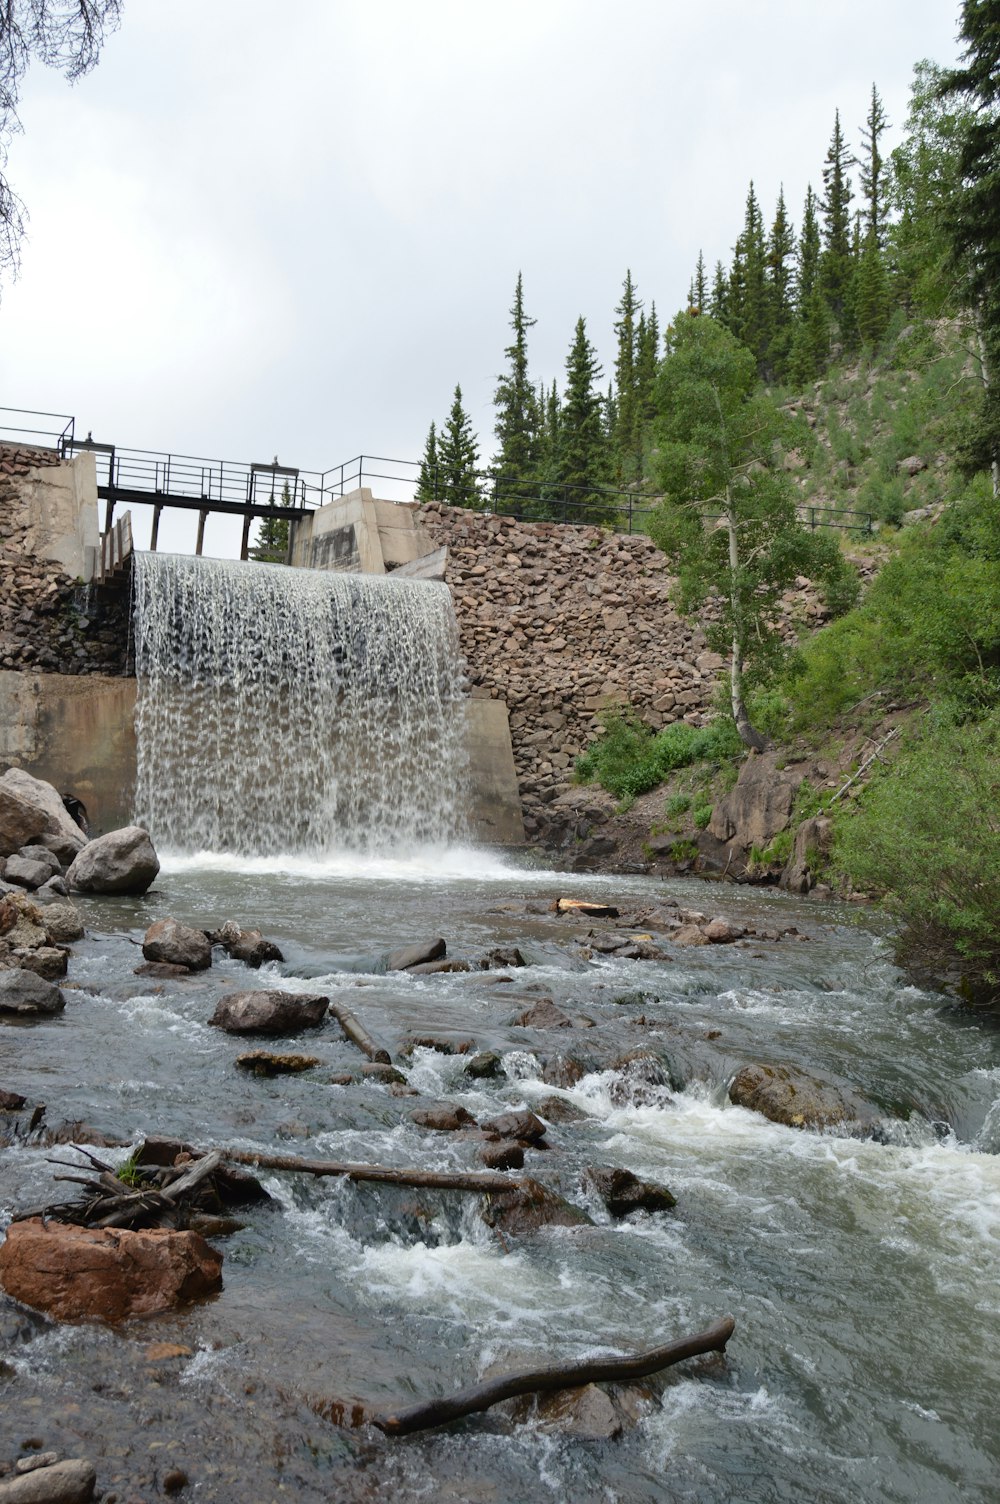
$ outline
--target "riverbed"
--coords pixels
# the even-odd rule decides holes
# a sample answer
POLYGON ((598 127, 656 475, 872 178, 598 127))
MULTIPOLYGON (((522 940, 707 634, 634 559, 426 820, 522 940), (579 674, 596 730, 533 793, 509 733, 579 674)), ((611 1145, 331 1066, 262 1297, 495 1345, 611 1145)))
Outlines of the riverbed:
MULTIPOLYGON (((88 937, 73 948, 63 1016, 0 1031, 0 1085, 47 1104, 47 1123, 78 1119, 132 1143, 152 1131, 211 1146, 444 1169, 476 1168, 475 1141, 415 1126, 409 1114, 426 1100, 464 1106, 478 1121, 515 1106, 549 1112, 549 1150, 530 1153, 524 1169, 587 1210, 593 1225, 505 1240, 483 1223, 476 1198, 263 1173, 273 1204, 242 1214, 245 1227, 226 1239, 223 1292, 177 1315, 121 1328, 54 1326, 0 1298, 0 1458, 13 1460, 27 1440, 95 1461, 100 1488, 121 1501, 154 1498, 171 1467, 188 1474, 186 1497, 223 1501, 398 1499, 632 1501, 961 1501, 995 1499, 1000 1448, 994 1410, 1000 1367, 1000 1032, 908 983, 894 967, 880 921, 859 909, 692 881, 570 876, 516 867, 485 852, 455 852, 404 861, 229 861, 204 855, 166 863, 154 890, 140 900, 80 900, 88 937), (531 1412, 491 1412, 403 1442, 336 1422, 455 1389, 496 1371, 659 1345, 730 1313, 737 1327, 726 1356, 694 1360, 644 1387, 637 1423, 613 1441, 569 1435, 531 1412), (348 1006, 389 1050, 418 1098, 369 1080, 330 1084, 362 1061, 333 1021, 293 1042, 323 1063, 300 1077, 249 1078, 233 1064, 247 1043, 206 1025, 221 983, 327 993, 348 1006), (672 900, 784 937, 668 951, 662 962, 587 954, 586 921, 525 908, 566 892, 632 908, 672 900), (876 1109, 878 1133, 865 1138, 784 1128, 728 1102, 727 1082, 748 1061, 782 1062, 843 1079, 876 1109), (135 976, 145 927, 166 915, 210 929, 231 918, 279 942, 286 961, 254 973, 217 953, 211 974, 165 981, 135 976), (438 934, 456 957, 517 945, 528 965, 505 971, 416 976, 381 969, 389 948, 438 934), (588 1165, 619 1165, 673 1190, 677 1209, 615 1221, 581 1182, 588 1165), (670 1090, 624 1098, 611 1061, 639 1048, 663 1061, 670 1090), (501 1055, 506 1073, 490 1081, 469 1078, 465 1055, 401 1046, 412 1035, 464 1040, 501 1055), (525 1030, 512 1019, 543 995, 575 1019, 571 1029, 525 1030), (572 1054, 586 1071, 570 1088, 541 1080, 546 1058, 572 1054)), ((0 1159, 0 1216, 59 1196, 48 1156, 71 1150, 8 1148, 0 1159)))

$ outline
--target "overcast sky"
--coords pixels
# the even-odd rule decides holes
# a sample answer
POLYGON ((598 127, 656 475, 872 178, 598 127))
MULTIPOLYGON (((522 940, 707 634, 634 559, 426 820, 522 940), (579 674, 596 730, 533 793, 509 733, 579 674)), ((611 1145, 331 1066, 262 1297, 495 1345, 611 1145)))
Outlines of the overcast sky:
MULTIPOLYGON (((665 322, 684 300, 698 252, 728 262, 752 177, 769 223, 780 184, 797 225, 807 182, 818 185, 836 108, 854 146, 875 81, 898 138, 916 60, 955 61, 959 0, 685 0, 284 0, 125 0, 121 30, 110 38, 97 69, 75 87, 35 65, 22 92, 23 136, 14 141, 7 172, 31 214, 20 279, 3 287, 0 305, 0 405, 74 413, 79 430, 123 446, 324 468, 362 452, 419 458, 430 419, 444 420, 457 381, 489 458, 494 381, 502 367, 514 282, 523 271, 534 379, 560 380, 575 321, 581 314, 609 372, 613 361, 613 318, 626 268, 665 322)), ((160 544, 193 550, 194 522, 164 520, 160 544)), ((212 522, 206 552, 231 552, 232 529, 212 522)))

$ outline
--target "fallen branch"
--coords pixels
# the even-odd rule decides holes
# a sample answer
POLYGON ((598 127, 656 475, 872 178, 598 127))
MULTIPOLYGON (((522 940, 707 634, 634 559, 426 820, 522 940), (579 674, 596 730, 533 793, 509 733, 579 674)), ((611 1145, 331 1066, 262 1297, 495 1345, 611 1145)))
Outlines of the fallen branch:
POLYGON ((888 734, 878 745, 875 749, 861 764, 856 771, 833 795, 824 808, 830 808, 862 775, 890 741, 899 733, 899 726, 892 728, 888 734))
POLYGON ((387 1435, 400 1436, 437 1426, 469 1414, 485 1410, 504 1400, 528 1393, 577 1387, 592 1383, 621 1381, 643 1378, 688 1358, 709 1352, 723 1352, 735 1326, 733 1317, 725 1317, 701 1333, 631 1356, 587 1360, 497 1377, 444 1398, 423 1402, 391 1415, 372 1416, 372 1423, 387 1435))
POLYGON ((391 1065, 391 1057, 388 1051, 377 1045, 364 1027, 348 1009, 332 1001, 329 1005, 329 1012, 339 1023, 345 1036, 361 1050, 373 1062, 391 1065))
POLYGON ((390 1168, 374 1165, 315 1160, 260 1152, 227 1149, 221 1152, 227 1160, 253 1168, 281 1170, 321 1176, 345 1177, 354 1181, 378 1182, 427 1189, 450 1189, 483 1193, 522 1190, 526 1182, 502 1174, 477 1172, 437 1172, 406 1168, 390 1168))

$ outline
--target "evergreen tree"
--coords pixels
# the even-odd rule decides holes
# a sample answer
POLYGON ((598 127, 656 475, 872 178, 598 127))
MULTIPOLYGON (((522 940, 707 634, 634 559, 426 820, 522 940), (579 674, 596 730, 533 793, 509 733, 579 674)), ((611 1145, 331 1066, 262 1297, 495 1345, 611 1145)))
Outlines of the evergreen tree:
POLYGON ((540 387, 539 404, 542 415, 540 447, 540 477, 539 494, 542 504, 534 515, 542 517, 551 517, 557 515, 556 503, 559 495, 560 403, 557 384, 554 379, 550 388, 540 387))
POLYGON ((810 184, 807 189, 797 256, 797 314, 792 341, 789 366, 790 379, 797 385, 803 385, 819 376, 828 356, 830 339, 828 311, 820 277, 821 237, 817 213, 817 200, 810 184))
POLYGON ((941 86, 944 75, 937 66, 924 60, 915 66, 904 141, 893 151, 889 199, 896 218, 888 231, 897 297, 932 318, 956 311, 957 278, 954 267, 949 265, 952 244, 948 223, 949 208, 961 184, 960 160, 962 141, 972 113, 968 105, 953 94, 944 99, 941 86))
POLYGON ((574 338, 566 363, 567 379, 559 419, 558 476, 567 520, 600 521, 608 512, 608 498, 599 495, 599 488, 608 486, 609 477, 608 449, 604 431, 602 398, 595 385, 604 376, 594 348, 587 336, 585 321, 582 317, 577 320, 574 338))
POLYGON ((791 349, 794 319, 795 276, 792 264, 796 250, 793 228, 788 217, 782 187, 780 191, 774 219, 767 243, 766 264, 768 312, 768 341, 763 372, 768 379, 782 382, 787 378, 791 349))
POLYGON ((659 358, 659 329, 655 303, 651 303, 649 316, 640 313, 637 335, 637 355, 636 366, 637 396, 640 424, 640 442, 644 445, 645 430, 655 414, 654 385, 659 358))
POLYGON ((850 345, 854 332, 852 322, 852 288, 854 265, 851 250, 851 205, 853 194, 849 173, 852 159, 842 131, 838 111, 823 171, 824 194, 821 200, 823 249, 820 259, 820 277, 827 302, 846 344, 850 345))
POLYGON ((615 366, 616 399, 612 413, 609 393, 610 438, 614 461, 614 479, 619 487, 626 488, 634 484, 641 476, 641 418, 638 367, 639 358, 637 316, 642 314, 629 269, 624 280, 622 297, 616 309, 618 317, 614 326, 617 339, 615 366))
POLYGON ((480 501, 478 472, 479 452, 470 421, 463 408, 461 386, 456 384, 453 402, 446 425, 438 440, 437 451, 439 474, 438 498, 452 506, 473 507, 480 501))
POLYGON ((504 495, 509 492, 514 500, 536 491, 539 477, 540 419, 535 392, 528 373, 527 332, 537 322, 527 316, 524 309, 522 273, 518 272, 514 302, 510 311, 513 341, 505 350, 509 368, 498 380, 494 398, 496 414, 495 431, 500 447, 493 466, 498 510, 503 510, 504 495))
POLYGON ((707 276, 704 259, 703 252, 699 250, 695 273, 689 288, 688 300, 690 308, 703 312, 707 311, 709 294, 707 276))
MULTIPOLYGON (((289 518, 266 517, 261 519, 256 541, 248 550, 248 557, 256 561, 284 564, 287 560, 289 537, 289 518)), ((287 478, 283 483, 280 505, 291 508, 293 502, 287 478)), ((272 494, 271 501, 275 500, 272 494)))
POLYGON ((739 341, 753 352, 760 367, 763 363, 769 341, 769 300, 766 276, 766 251, 763 218, 752 181, 746 199, 744 227, 736 245, 729 279, 727 313, 724 321, 739 341))
POLYGON ((420 465, 414 499, 422 503, 438 499, 439 466, 436 425, 432 420, 420 465))
POLYGON ((862 194, 866 204, 863 243, 867 243, 869 235, 873 236, 876 248, 882 250, 885 246, 888 203, 887 165, 881 153, 881 140, 889 122, 877 90, 873 83, 869 110, 861 134, 864 150, 859 164, 862 194))
POLYGON ((1000 493, 1000 0, 964 0, 962 11, 963 66, 948 73, 942 83, 942 94, 967 101, 972 111, 960 138, 960 184, 947 214, 953 264, 964 281, 967 296, 975 312, 985 393, 965 457, 966 469, 987 468, 992 470, 994 494, 1000 493))
POLYGON ((859 335, 866 344, 875 346, 886 332, 890 314, 890 292, 884 257, 879 246, 875 230, 870 225, 862 247, 857 268, 855 290, 855 313, 859 335))

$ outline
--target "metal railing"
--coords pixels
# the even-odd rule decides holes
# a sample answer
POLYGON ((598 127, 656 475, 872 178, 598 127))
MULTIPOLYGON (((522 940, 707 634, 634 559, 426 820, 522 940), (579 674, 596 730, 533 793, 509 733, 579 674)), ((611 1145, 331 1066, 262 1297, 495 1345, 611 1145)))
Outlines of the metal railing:
POLYGON ((75 422, 74 417, 70 415, 12 408, 0 408, 0 443, 35 448, 51 448, 63 453, 66 440, 72 440, 75 422), (22 418, 28 420, 25 424, 10 420, 22 418), (43 420, 53 420, 47 424, 43 420), (41 421, 44 426, 37 426, 41 421))

